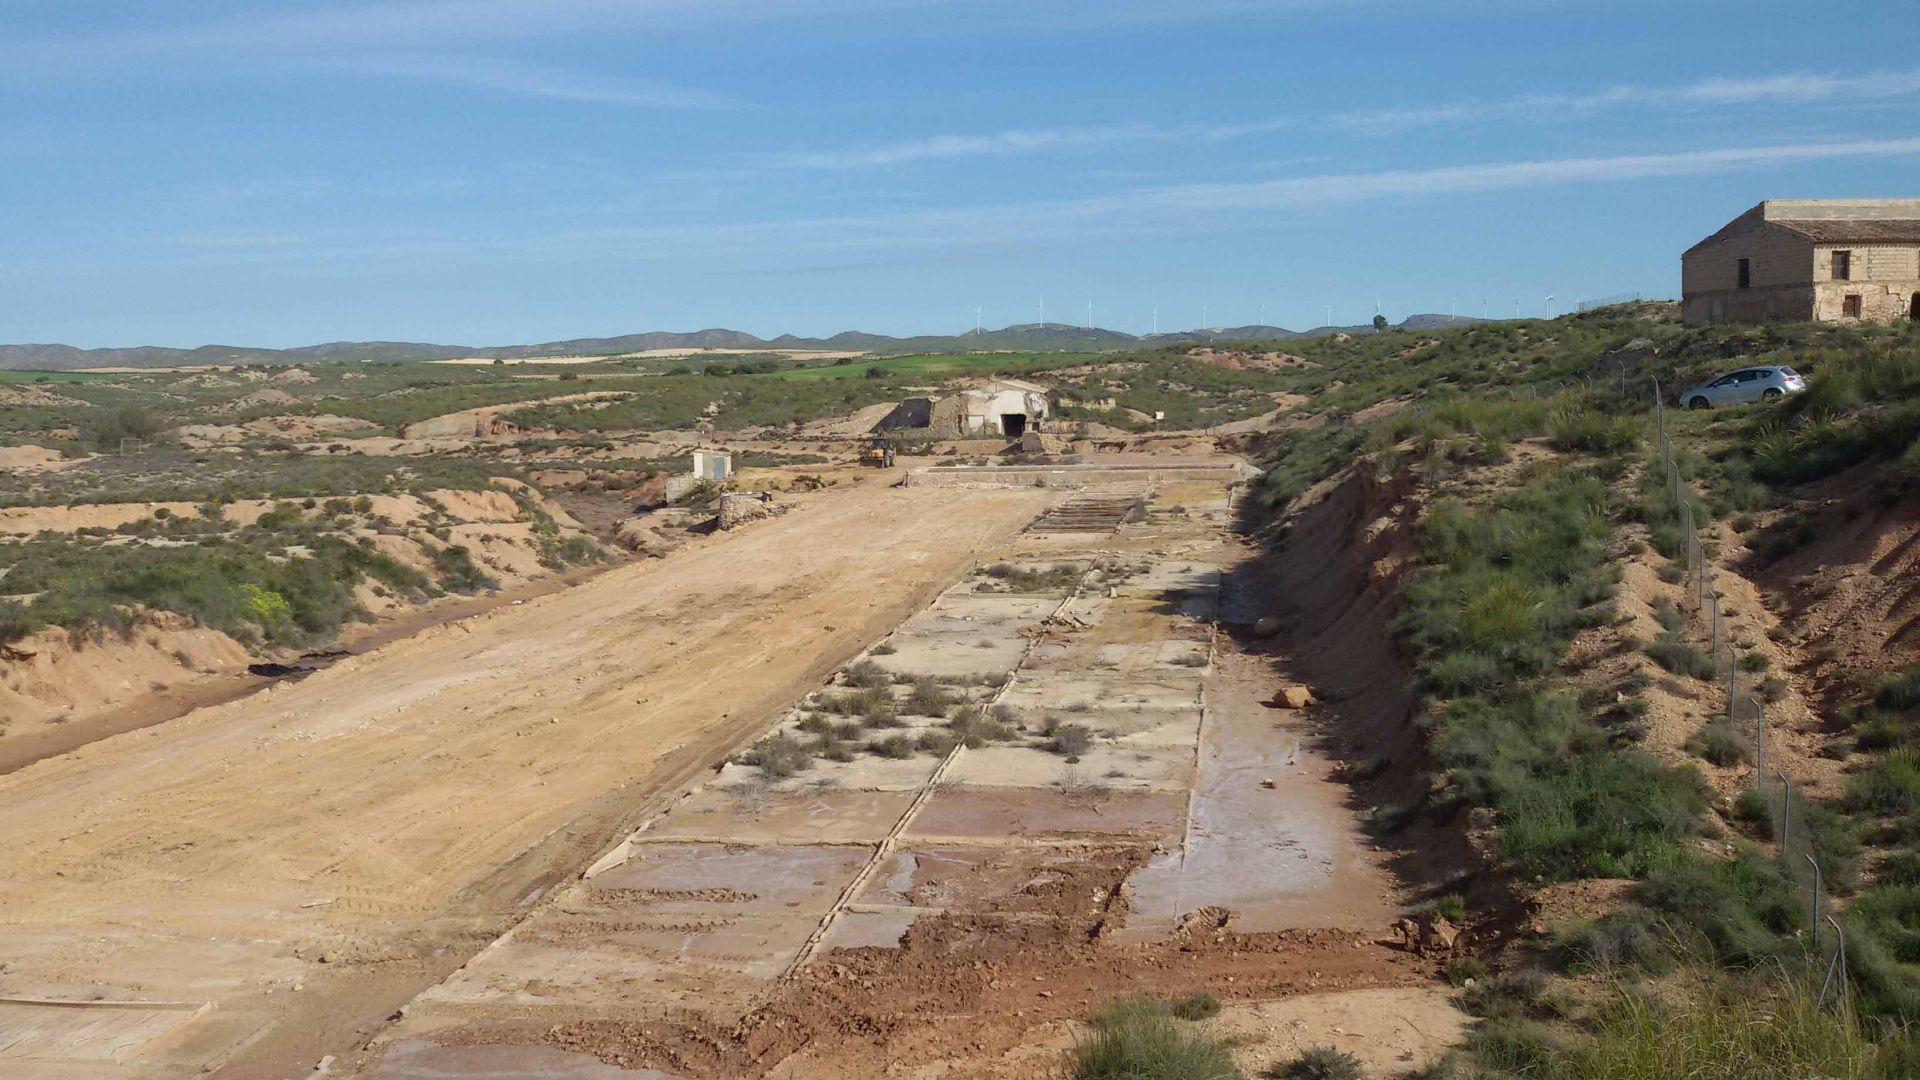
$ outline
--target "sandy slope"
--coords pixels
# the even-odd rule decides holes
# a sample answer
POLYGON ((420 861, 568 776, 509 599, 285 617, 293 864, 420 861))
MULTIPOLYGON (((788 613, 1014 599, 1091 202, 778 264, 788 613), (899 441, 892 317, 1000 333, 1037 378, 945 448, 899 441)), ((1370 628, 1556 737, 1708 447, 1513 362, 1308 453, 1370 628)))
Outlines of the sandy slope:
POLYGON ((215 1000, 216 1012, 182 1030, 160 1071, 234 1056, 236 1075, 277 1075, 300 1060, 304 1040, 330 1037, 388 1010, 375 987, 434 977, 536 890, 569 872, 648 806, 650 797, 756 733, 776 706, 919 606, 984 549, 1003 543, 1051 497, 1037 492, 864 487, 819 494, 788 515, 660 560, 608 572, 585 586, 425 633, 272 691, 99 743, 0 778, 0 821, 7 822, 8 856, 0 870, 0 995, 215 1000), (279 1022, 261 1042, 241 1043, 279 1022))

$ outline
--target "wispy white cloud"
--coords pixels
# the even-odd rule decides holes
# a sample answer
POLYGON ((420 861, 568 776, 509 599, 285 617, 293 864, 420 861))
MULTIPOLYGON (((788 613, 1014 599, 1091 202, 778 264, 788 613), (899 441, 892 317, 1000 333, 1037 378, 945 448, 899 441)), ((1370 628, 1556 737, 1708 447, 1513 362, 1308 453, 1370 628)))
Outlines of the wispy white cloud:
MULTIPOLYGON (((1842 159, 1884 159, 1920 156, 1920 138, 1819 142, 1651 154, 1531 160, 1430 168, 1321 174, 1250 182, 1185 184, 1143 188, 1095 197, 877 214, 661 226, 613 226, 484 239, 468 237, 390 237, 345 249, 321 242, 315 254, 385 259, 475 257, 494 259, 537 259, 556 256, 676 259, 726 257, 787 258, 806 253, 919 249, 958 250, 1113 234, 1197 234, 1257 214, 1398 200, 1418 200, 1567 185, 1617 183, 1671 177, 1725 174, 1842 159)), ((257 236, 238 236, 233 255, 242 258, 260 246, 257 236)))
POLYGON ((1471 100, 1436 105, 1350 111, 1333 117, 1330 122, 1335 129, 1367 134, 1387 134, 1418 127, 1468 125, 1524 119, 1550 120, 1618 109, 1733 107, 1767 104, 1805 104, 1899 98, 1920 93, 1920 70, 1851 76, 1802 73, 1756 78, 1717 78, 1670 86, 1619 85, 1592 92, 1525 95, 1501 99, 1471 100))
POLYGON ((1130 143, 1197 142, 1227 140, 1296 126, 1294 120, 1278 119, 1247 124, 1223 125, 1166 126, 1138 123, 1104 126, 1006 130, 979 134, 946 134, 835 149, 797 151, 769 156, 768 162, 781 168, 838 169, 901 165, 930 160, 1011 156, 1046 152, 1097 148, 1130 143))
POLYGON ((1061 24, 1084 30, 1101 26, 1239 18, 1378 4, 1381 0, 1191 0, 1173 5, 1160 0, 1057 0, 1042 6, 1026 0, 721 0, 364 0, 358 3, 308 2, 219 19, 167 21, 143 18, 138 29, 57 40, 18 42, 36 51, 72 47, 96 58, 205 50, 316 49, 362 48, 395 49, 519 43, 532 39, 579 37, 617 30, 655 30, 801 19, 903 15, 902 28, 925 28, 924 15, 963 8, 971 25, 987 31, 1014 25, 1061 24))
POLYGON ((408 53, 321 61, 318 66, 332 70, 427 81, 492 92, 554 100, 651 109, 727 109, 740 107, 736 101, 722 94, 664 83, 511 60, 459 55, 408 53))
POLYGON ((927 161, 1026 155, 1134 144, 1222 141, 1287 131, 1329 129, 1345 134, 1384 135, 1419 127, 1460 126, 1594 114, 1613 109, 1683 107, 1732 107, 1762 104, 1839 102, 1896 98, 1920 94, 1920 70, 1849 77, 1801 73, 1751 79, 1716 78, 1670 86, 1617 86, 1581 94, 1550 94, 1345 112, 1322 120, 1303 117, 1272 117, 1235 124, 1168 126, 1136 122, 1117 125, 1009 130, 972 134, 948 134, 837 148, 799 150, 770 156, 767 161, 778 168, 847 169, 895 166, 927 161))

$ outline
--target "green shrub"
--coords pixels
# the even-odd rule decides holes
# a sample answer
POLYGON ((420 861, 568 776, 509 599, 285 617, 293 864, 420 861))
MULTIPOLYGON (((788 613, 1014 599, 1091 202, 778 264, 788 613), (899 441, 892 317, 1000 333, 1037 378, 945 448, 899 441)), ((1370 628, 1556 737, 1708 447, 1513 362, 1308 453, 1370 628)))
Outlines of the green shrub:
POLYGON ((1902 747, 1890 751, 1869 763, 1862 771, 1851 778, 1847 790, 1847 801, 1854 810, 1884 815, 1910 814, 1920 809, 1920 748, 1902 747))
POLYGON ((767 777, 783 778, 812 767, 812 754, 808 747, 790 735, 779 733, 760 740, 742 758, 742 763, 756 767, 767 777))
POLYGON ((1548 421, 1548 438, 1555 448, 1564 451, 1585 451, 1599 455, 1616 456, 1628 452, 1637 444, 1641 425, 1636 418, 1606 415, 1594 409, 1564 406, 1555 408, 1548 421))
POLYGON ((1755 823, 1762 826, 1770 837, 1776 824, 1775 819, 1777 804, 1771 797, 1758 788, 1749 787, 1742 790, 1735 800, 1734 809, 1736 818, 1740 820, 1755 823))
POLYGON ((1686 628, 1686 616, 1666 596, 1654 599, 1652 606, 1653 615, 1664 631, 1674 634, 1681 634, 1686 628))
POLYGON ((1207 1019, 1218 1014, 1222 1008, 1218 997, 1206 990, 1196 990, 1184 998, 1171 1002, 1169 1009, 1174 1016, 1182 1020, 1195 1021, 1207 1019))
POLYGON ((1511 1017, 1486 1020, 1471 1030, 1467 1038, 1467 1045, 1476 1062, 1506 1074, 1559 1078, 1567 1074, 1552 1070, 1555 1059, 1567 1053, 1567 1048, 1545 1025, 1530 1019, 1511 1017))
POLYGON ((1673 632, 1664 632, 1644 648, 1645 653, 1663 668, 1673 673, 1693 678, 1710 679, 1716 675, 1715 666, 1711 658, 1673 632))
POLYGON ((1087 726, 1075 723, 1058 725, 1052 732, 1048 747, 1052 752, 1070 757, 1077 757, 1087 752, 1093 746, 1093 733, 1087 726))
POLYGON ((1883 676, 1876 687, 1874 703, 1878 708, 1897 713, 1920 708, 1920 665, 1914 665, 1903 670, 1883 676))
POLYGON ((944 730, 927 730, 919 734, 915 740, 915 746, 918 750, 943 757, 950 753, 960 742, 953 732, 944 730))
POLYGON ((1567 997, 1552 990, 1550 980, 1544 972, 1533 968, 1518 968, 1487 978, 1482 976, 1463 994, 1463 1000, 1469 1011, 1477 1016, 1501 1019, 1521 1017, 1549 1018, 1566 1015, 1574 1007, 1567 997))
POLYGON ((1717 766, 1725 767, 1749 763, 1751 759, 1751 752, 1744 737, 1734 730, 1731 724, 1722 717, 1708 722, 1689 737, 1685 745, 1687 750, 1717 766))
POLYGON ((128 404, 117 407, 92 410, 93 415, 82 424, 82 437, 93 449, 105 453, 118 453, 122 448, 123 440, 150 442, 159 436, 166 426, 165 420, 145 405, 128 404))
POLYGON ((955 740, 970 749, 978 749, 990 742, 1010 740, 1015 734, 1013 728, 991 717, 985 710, 973 705, 956 705, 949 711, 947 726, 955 740))
POLYGON ((1162 1005, 1142 997, 1116 1002, 1092 1020, 1090 1030, 1078 1039, 1070 1060, 1074 1080, 1235 1080, 1237 1073, 1225 1044, 1189 1033, 1162 1005))
POLYGON ((891 759, 904 759, 912 756, 916 748, 915 740, 904 734, 894 734, 873 741, 867 744, 867 750, 878 756, 891 759))
POLYGON ((1691 852, 1681 853, 1650 873, 1637 889, 1639 897, 1648 907, 1669 914, 1674 932, 1697 940, 1713 956, 1727 964, 1748 965, 1797 949, 1785 936, 1804 925, 1806 909, 1798 887, 1780 864, 1748 847, 1728 861, 1691 852))
POLYGON ((30 607, 13 600, 0 600, 0 644, 6 644, 27 636, 42 628, 45 624, 30 607))
POLYGON ((1069 588, 1080 580, 1081 574, 1079 567, 1069 563, 1061 563, 1045 568, 1025 568, 1006 563, 997 563, 986 567, 983 573, 1004 591, 1022 593, 1052 592, 1069 588))
POLYGON ((1869 708, 1861 711, 1854 716, 1852 726, 1857 750, 1866 751, 1885 750, 1905 742, 1908 734, 1908 727, 1904 719, 1869 708))
POLYGON ((1820 1008, 1813 988, 1784 976, 1760 976, 1753 985, 1722 988, 1692 984, 1675 995, 1658 996, 1617 984, 1584 1041, 1548 1049, 1530 1075, 1578 1080, 1664 1080, 1671 1077, 1774 1078, 1859 1077, 1869 1045, 1843 1012, 1820 1008))
POLYGON ((915 680, 905 703, 906 711, 912 714, 933 717, 944 717, 951 708, 960 703, 960 699, 931 678, 922 677, 915 680))
POLYGON ((1272 1075, 1290 1080, 1360 1080, 1362 1073, 1360 1062, 1353 1055, 1332 1047, 1317 1047, 1308 1049, 1295 1059, 1272 1069, 1272 1075))
POLYGON ((1455 958, 1448 964, 1446 973, 1449 982, 1456 987, 1465 986, 1469 983, 1482 983, 1488 978, 1489 970, 1485 962, 1477 957, 1468 955, 1455 958))
POLYGON ((469 549, 462 545, 449 545, 440 548, 433 553, 432 562, 440 587, 450 592, 466 593, 470 594, 485 589, 498 589, 498 582, 482 572, 474 563, 469 549))
POLYGON ((1920 1075, 1920 1031, 1909 1028, 1885 1038, 1873 1049, 1866 1074, 1866 1080, 1907 1080, 1920 1075))
POLYGON ((1664 971, 1672 965, 1674 957, 1667 928, 1660 916, 1644 907, 1628 904, 1597 920, 1573 925, 1561 931, 1554 942, 1555 950, 1578 967, 1602 969, 1627 967, 1654 972, 1664 971))

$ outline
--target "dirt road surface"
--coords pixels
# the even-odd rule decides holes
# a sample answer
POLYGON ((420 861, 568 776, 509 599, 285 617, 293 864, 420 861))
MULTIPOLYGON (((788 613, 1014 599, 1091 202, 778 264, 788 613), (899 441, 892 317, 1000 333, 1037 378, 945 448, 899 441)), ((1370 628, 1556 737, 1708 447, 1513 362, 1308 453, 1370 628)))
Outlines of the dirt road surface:
POLYGON ((1000 547, 1053 496, 1020 490, 892 489, 871 485, 816 494, 787 515, 650 562, 616 569, 580 587, 424 633, 260 694, 109 739, 0 777, 8 856, 0 870, 0 1072, 10 1076, 176 1075, 212 1067, 229 1076, 303 1076, 322 1053, 371 1029, 420 989, 452 970, 542 893, 655 808, 654 801, 756 734, 782 704, 918 608, 982 553, 1000 547), (75 1006, 80 1001, 147 1004, 115 1009, 75 1006))

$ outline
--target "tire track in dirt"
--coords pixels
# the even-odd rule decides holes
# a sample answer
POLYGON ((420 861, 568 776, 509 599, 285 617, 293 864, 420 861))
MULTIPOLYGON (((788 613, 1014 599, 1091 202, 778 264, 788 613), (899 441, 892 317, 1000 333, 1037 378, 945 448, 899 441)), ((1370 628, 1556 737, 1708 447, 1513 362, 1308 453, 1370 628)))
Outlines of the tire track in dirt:
POLYGON ((369 996, 354 957, 422 958, 443 947, 457 951, 393 982, 429 981, 536 890, 580 868, 662 792, 675 789, 756 730, 769 712, 926 601, 984 549, 1002 544, 1054 496, 1033 491, 929 491, 868 487, 824 493, 794 513, 653 562, 606 572, 587 586, 427 632, 246 700, 192 714, 165 726, 110 739, 0 778, 0 818, 9 822, 11 859, 0 875, 0 949, 9 955, 6 988, 51 990, 96 983, 107 996, 213 996, 220 1007, 178 1048, 173 1067, 224 1060, 236 1075, 281 1074, 325 1051, 318 1043, 390 1012, 394 989, 369 996), (284 1028, 232 1055, 234 1045, 272 1023, 284 1028), (303 994, 261 995, 301 982, 303 994), (338 952, 340 961, 320 967, 311 958, 338 952))

